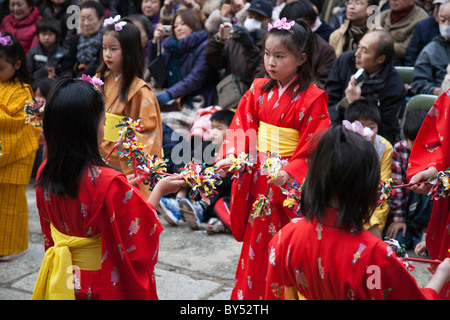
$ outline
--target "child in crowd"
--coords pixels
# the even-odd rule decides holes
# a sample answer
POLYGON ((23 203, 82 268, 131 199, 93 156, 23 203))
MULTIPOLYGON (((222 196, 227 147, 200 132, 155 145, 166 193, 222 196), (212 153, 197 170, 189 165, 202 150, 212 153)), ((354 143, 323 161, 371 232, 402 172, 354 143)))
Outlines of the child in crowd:
MULTIPOLYGON (((45 77, 43 78, 39 78, 35 80, 32 84, 32 88, 34 95, 35 100, 39 103, 45 105, 51 86, 55 80, 45 77)), ((42 130, 41 132, 39 142, 39 146, 36 155, 31 177, 33 178, 37 176, 36 175, 38 169, 42 162, 46 157, 45 144, 45 140, 42 130)))
MULTIPOLYGON (((231 176, 222 177, 222 182, 217 188, 218 193, 207 199, 203 199, 194 203, 188 198, 189 188, 183 188, 177 193, 175 198, 162 198, 158 210, 171 225, 177 226, 183 217, 186 221, 187 225, 194 230, 200 229, 200 225, 203 221, 207 221, 207 231, 211 234, 228 232, 230 226, 229 222, 229 214, 227 209, 229 202, 229 198, 231 187, 231 176)), ((201 141, 198 145, 199 148, 193 149, 191 153, 195 163, 200 163, 209 166, 213 166, 217 152, 221 146, 234 116, 234 112, 227 110, 216 110, 211 116, 210 141, 201 141), (200 152, 201 157, 198 156, 200 152)))
MULTIPOLYGON (((380 162, 380 174, 381 180, 383 180, 391 178, 391 170, 393 147, 385 138, 377 134, 380 126, 381 118, 379 110, 377 106, 372 100, 360 99, 352 103, 345 111, 345 119, 350 122, 359 121, 363 126, 371 129, 373 133, 371 140, 377 152, 380 162)), ((364 227, 376 236, 380 237, 384 229, 390 208, 388 205, 385 205, 377 208, 370 221, 364 227)))
POLYGON ((36 23, 36 31, 39 39, 39 43, 36 47, 31 48, 27 55, 28 65, 31 75, 32 82, 41 77, 47 77, 51 79, 71 73, 70 72, 72 68, 65 65, 68 53, 63 47, 59 45, 59 38, 61 34, 60 25, 57 20, 49 18, 43 18, 36 23))
POLYGON ((0 35, 0 136, 2 148, 0 158, 0 260, 4 261, 14 259, 27 251, 28 247, 28 209, 26 195, 26 191, 31 175, 41 129, 26 123, 24 107, 27 101, 32 101, 32 90, 30 86, 30 75, 27 67, 26 54, 20 42, 7 32, 0 35))
POLYGON ((376 151, 366 138, 339 125, 332 128, 321 137, 312 153, 308 172, 304 183, 300 202, 302 217, 294 219, 273 237, 269 245, 270 251, 269 266, 267 274, 266 299, 285 299, 332 300, 346 299, 367 300, 372 299, 381 300, 385 299, 394 300, 439 299, 438 294, 445 283, 450 280, 450 259, 447 259, 438 266, 434 275, 426 287, 421 289, 414 278, 400 261, 390 246, 364 229, 364 224, 368 222, 377 205, 380 176, 380 162, 376 151))
POLYGON ((37 203, 46 252, 36 284, 33 299, 55 299, 59 300, 74 299, 157 299, 154 269, 158 256, 159 235, 162 229, 155 210, 161 196, 178 190, 186 182, 179 176, 166 177, 158 182, 149 198, 145 198, 142 193, 128 182, 125 175, 107 166, 99 153, 99 144, 103 141, 105 114, 104 102, 100 92, 90 83, 78 79, 62 78, 55 83, 49 95, 44 114, 43 127, 49 155, 40 168, 38 174, 36 192, 37 203), (72 288, 66 284, 73 280, 75 284, 72 288))
MULTIPOLYGON (((449 159, 450 153, 450 143, 446 142, 450 134, 448 122, 448 117, 450 102, 450 91, 446 90, 438 99, 430 109, 414 142, 409 161, 407 176, 408 181, 413 185, 410 190, 417 193, 423 193, 427 194, 432 185, 426 183, 418 184, 416 183, 437 177, 438 172, 443 171, 450 167, 449 159)), ((450 257, 450 235, 449 231, 450 219, 450 199, 446 197, 437 199, 433 203, 433 207, 426 235, 426 249, 432 259, 444 260, 446 257, 450 257)), ((442 291, 441 298, 450 299, 450 282, 442 291)))
MULTIPOLYGON (((408 249, 414 249, 418 254, 426 255, 426 250, 424 249, 426 229, 431 215, 433 203, 427 195, 415 193, 406 188, 393 188, 391 210, 388 217, 389 223, 385 233, 387 237, 396 239, 408 249)), ((406 115, 403 130, 405 139, 401 140, 394 145, 392 164, 392 179, 398 184, 407 184, 406 175, 410 153, 419 130, 427 114, 427 110, 421 109, 409 111, 406 115)))
POLYGON ((220 174, 225 174, 227 166, 234 162, 228 156, 238 157, 241 153, 249 154, 254 160, 254 171, 244 173, 232 184, 230 210, 231 230, 236 240, 243 241, 242 251, 237 268, 234 288, 231 299, 260 299, 264 297, 268 259, 268 245, 270 240, 277 231, 295 217, 296 213, 283 206, 283 202, 286 198, 279 187, 287 188, 286 184, 291 178, 302 184, 308 168, 307 156, 310 150, 312 138, 315 134, 329 127, 330 121, 327 109, 328 98, 325 92, 317 87, 312 66, 312 57, 314 36, 309 25, 303 19, 296 22, 283 19, 270 24, 265 43, 264 65, 270 78, 256 79, 239 103, 235 116, 217 158, 217 166, 220 174), (260 173, 260 167, 266 159, 268 152, 276 154, 288 163, 279 172, 277 177, 269 182, 269 177, 260 173), (258 214, 252 214, 252 205, 262 196, 270 200, 270 208, 258 214))
MULTIPOLYGON (((142 143, 144 147, 143 151, 148 155, 161 157, 162 145, 162 123, 158 104, 154 92, 147 83, 143 80, 144 58, 139 29, 132 23, 122 20, 114 22, 112 18, 105 20, 105 29, 103 35, 103 61, 96 74, 105 84, 98 89, 102 92, 105 102, 105 108, 107 115, 112 114, 135 119, 139 118, 144 129, 141 136, 137 137, 138 143, 142 143)), ((127 159, 121 159, 116 149, 110 156, 108 164, 126 174, 134 173, 134 169, 126 164, 127 159)), ((114 147, 115 141, 104 140, 100 147, 100 152, 103 157, 107 156, 114 147)), ((145 184, 140 184, 141 190, 147 198, 150 192, 145 184)))

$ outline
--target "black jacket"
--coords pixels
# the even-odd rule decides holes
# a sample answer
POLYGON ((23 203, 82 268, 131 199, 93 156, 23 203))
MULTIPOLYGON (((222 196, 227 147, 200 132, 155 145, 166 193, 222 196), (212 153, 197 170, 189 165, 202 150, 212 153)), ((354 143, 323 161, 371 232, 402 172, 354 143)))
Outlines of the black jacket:
MULTIPOLYGON (((362 98, 375 101, 379 107, 381 118, 381 124, 378 133, 393 144, 397 141, 400 130, 399 119, 406 103, 405 97, 407 93, 402 80, 392 63, 384 67, 370 79, 366 79, 362 85, 362 98)), ((339 123, 343 121, 343 107, 337 107, 343 98, 345 98, 345 92, 351 77, 357 71, 355 64, 354 51, 349 51, 343 53, 335 62, 330 71, 326 84, 326 91, 329 97, 329 114, 332 122, 339 123)))

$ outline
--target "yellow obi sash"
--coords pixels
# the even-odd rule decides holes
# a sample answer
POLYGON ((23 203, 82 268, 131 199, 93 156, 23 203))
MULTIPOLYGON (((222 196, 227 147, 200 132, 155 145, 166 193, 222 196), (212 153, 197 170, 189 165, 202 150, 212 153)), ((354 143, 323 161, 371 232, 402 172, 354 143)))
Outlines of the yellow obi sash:
POLYGON ((299 131, 291 128, 278 127, 261 121, 259 122, 258 135, 257 150, 260 152, 264 152, 269 151, 272 153, 276 153, 280 156, 284 157, 288 157, 292 156, 298 144, 300 138, 299 131))
POLYGON ((101 234, 89 238, 70 236, 64 234, 60 232, 51 224, 51 233, 54 243, 53 247, 48 248, 43 259, 38 277, 32 298, 34 300, 74 300, 75 296, 73 280, 73 271, 74 267, 81 270, 88 270, 93 271, 101 269, 101 251, 102 239, 101 234))

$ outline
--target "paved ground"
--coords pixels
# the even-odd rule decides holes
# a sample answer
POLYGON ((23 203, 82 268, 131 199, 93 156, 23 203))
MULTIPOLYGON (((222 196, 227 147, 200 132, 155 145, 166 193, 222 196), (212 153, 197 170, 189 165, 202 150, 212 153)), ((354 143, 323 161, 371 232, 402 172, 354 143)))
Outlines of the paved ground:
MULTIPOLYGON (((173 227, 167 224, 164 219, 160 219, 165 228, 161 235, 159 261, 156 268, 158 295, 161 300, 228 300, 230 296, 233 285, 235 269, 239 256, 241 244, 236 242, 231 235, 223 234, 210 236, 204 231, 193 231, 185 224, 178 227, 173 227)), ((30 185, 28 189, 29 219, 29 250, 27 254, 15 260, 8 262, 0 262, 0 300, 31 300, 32 293, 44 253, 42 235, 35 203, 34 188, 30 185)), ((420 284, 425 285, 431 276, 423 264, 415 263, 416 269, 413 274, 420 284)))

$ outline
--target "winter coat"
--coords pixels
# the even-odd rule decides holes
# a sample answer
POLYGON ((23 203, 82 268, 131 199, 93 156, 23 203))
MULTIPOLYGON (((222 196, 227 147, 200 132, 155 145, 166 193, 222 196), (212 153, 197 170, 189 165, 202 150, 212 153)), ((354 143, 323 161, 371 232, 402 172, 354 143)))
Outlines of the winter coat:
MULTIPOLYGON (((204 106, 208 106, 212 104, 215 97, 215 90, 218 80, 217 72, 207 63, 205 55, 205 47, 208 41, 208 33, 204 30, 197 30, 187 37, 178 41, 177 51, 177 55, 179 59, 179 70, 181 79, 166 90, 170 95, 172 99, 189 96, 202 95, 205 100, 204 106)), ((161 43, 163 60, 166 67, 170 71, 171 60, 174 58, 170 50, 171 43, 176 38, 172 35, 163 39, 161 43)), ((150 44, 149 65, 157 55, 157 45, 153 43, 150 44)))
POLYGON ((71 68, 64 70, 63 67, 64 59, 67 59, 68 52, 59 45, 57 45, 53 51, 49 52, 44 49, 41 44, 40 44, 32 48, 31 48, 27 55, 27 66, 31 74, 32 80, 33 81, 38 78, 47 77, 47 68, 51 67, 55 69, 55 74, 59 77, 71 72, 71 68))
POLYGON ((37 7, 35 6, 28 17, 24 19, 20 20, 15 19, 12 14, 8 14, 4 19, 1 24, 0 32, 8 31, 13 36, 21 43, 24 48, 26 55, 30 49, 35 46, 39 43, 38 37, 36 34, 36 22, 41 19, 40 13, 37 7))
POLYGON ((404 66, 414 66, 417 58, 424 47, 433 40, 436 36, 440 35, 439 25, 434 16, 431 16, 428 18, 418 22, 414 30, 414 32, 409 45, 406 51, 404 62, 404 66))
MULTIPOLYGON (((406 91, 402 80, 392 64, 388 64, 370 78, 365 80, 361 87, 362 92, 361 97, 366 99, 375 101, 379 108, 381 118, 381 122, 378 133, 390 142, 394 144, 400 131, 399 120, 399 113, 403 110, 405 103, 406 91)), ((332 122, 337 123, 342 122, 343 118, 345 91, 352 75, 356 73, 355 58, 354 59, 355 51, 349 51, 343 53, 335 62, 330 72, 326 85, 326 91, 329 97, 329 114, 332 122)))
POLYGON ((416 61, 414 68, 413 79, 411 85, 415 94, 433 94, 434 88, 438 87, 440 88, 447 73, 447 66, 450 62, 450 41, 446 41, 442 36, 437 36, 422 50, 416 61))

